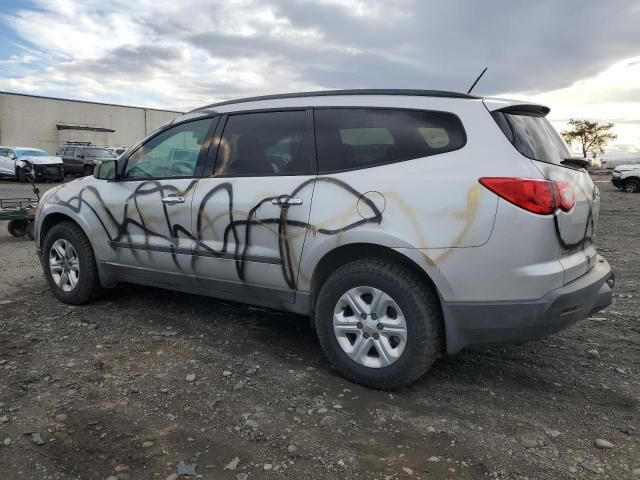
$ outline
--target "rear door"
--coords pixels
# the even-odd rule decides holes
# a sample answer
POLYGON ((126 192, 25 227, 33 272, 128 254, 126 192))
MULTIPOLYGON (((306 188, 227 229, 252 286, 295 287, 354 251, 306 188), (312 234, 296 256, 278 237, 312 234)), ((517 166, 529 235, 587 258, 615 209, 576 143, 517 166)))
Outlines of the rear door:
POLYGON ((597 224, 600 205, 600 193, 584 168, 561 163, 566 159, 571 157, 570 151, 560 136, 545 117, 548 112, 547 107, 527 106, 518 105, 505 108, 492 112, 492 115, 507 137, 519 152, 530 159, 546 179, 570 184, 575 200, 575 207, 568 212, 557 211, 554 217, 555 232, 562 249, 560 261, 565 271, 564 281, 567 283, 581 276, 590 269, 595 259, 596 251, 593 245, 593 238, 597 224))
POLYGON ((211 162, 216 156, 215 169, 210 165, 210 172, 198 183, 193 202, 194 264, 201 287, 223 294, 253 296, 265 296, 272 301, 294 302, 299 263, 308 229, 309 216, 316 173, 312 115, 311 110, 293 110, 234 113, 223 118, 209 155, 211 162))

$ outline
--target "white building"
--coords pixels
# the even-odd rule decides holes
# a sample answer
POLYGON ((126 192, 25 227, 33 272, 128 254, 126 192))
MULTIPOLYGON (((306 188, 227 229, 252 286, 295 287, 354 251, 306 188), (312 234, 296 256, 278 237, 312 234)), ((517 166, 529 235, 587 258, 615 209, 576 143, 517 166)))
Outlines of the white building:
POLYGON ((98 146, 128 147, 162 125, 173 119, 182 112, 55 98, 4 92, 0 92, 0 145, 37 147, 54 155, 58 147, 69 141, 89 142, 98 146))

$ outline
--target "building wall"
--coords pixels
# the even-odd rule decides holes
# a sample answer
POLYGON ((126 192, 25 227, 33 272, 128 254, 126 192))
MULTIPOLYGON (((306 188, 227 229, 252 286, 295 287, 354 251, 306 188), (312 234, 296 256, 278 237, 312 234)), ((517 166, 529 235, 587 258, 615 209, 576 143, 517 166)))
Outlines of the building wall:
POLYGON ((99 146, 130 146, 154 130, 178 116, 180 112, 160 110, 41 97, 0 92, 0 145, 14 145, 41 148, 52 154, 67 141, 88 141, 99 146), (85 129, 58 129, 55 125, 61 125, 113 130, 115 131, 96 131, 85 129))

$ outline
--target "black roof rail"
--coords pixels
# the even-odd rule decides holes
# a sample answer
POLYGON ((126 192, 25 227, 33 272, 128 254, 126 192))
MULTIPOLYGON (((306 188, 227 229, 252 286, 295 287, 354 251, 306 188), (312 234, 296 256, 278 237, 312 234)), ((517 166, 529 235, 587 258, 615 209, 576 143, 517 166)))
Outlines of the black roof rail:
POLYGON ((224 105, 252 102, 256 101, 306 97, 329 96, 352 95, 387 95, 437 97, 467 99, 480 99, 481 97, 458 92, 435 90, 405 89, 344 89, 342 90, 335 90, 315 91, 267 95, 243 98, 234 100, 230 100, 207 105, 195 109, 188 113, 224 105))

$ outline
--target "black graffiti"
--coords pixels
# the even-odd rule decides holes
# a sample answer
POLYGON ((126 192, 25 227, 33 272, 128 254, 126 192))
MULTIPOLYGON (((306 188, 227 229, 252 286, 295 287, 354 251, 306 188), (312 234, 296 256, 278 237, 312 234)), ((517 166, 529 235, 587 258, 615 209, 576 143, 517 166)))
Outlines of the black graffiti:
POLYGON ((134 246, 130 226, 142 230, 145 240, 144 249, 130 249, 137 261, 141 251, 151 252, 150 245, 152 238, 162 239, 169 243, 171 256, 176 267, 182 271, 182 267, 178 259, 180 237, 194 241, 191 259, 191 268, 195 270, 201 254, 216 257, 226 256, 232 253, 237 274, 241 281, 246 282, 246 266, 254 227, 261 225, 272 225, 276 226, 279 258, 285 283, 293 290, 296 285, 296 274, 291 242, 291 229, 305 229, 307 234, 334 235, 351 230, 367 223, 381 223, 382 213, 373 201, 343 181, 330 177, 318 177, 306 180, 289 193, 262 198, 248 211, 245 218, 236 218, 234 211, 234 191, 232 182, 220 183, 206 193, 198 205, 195 232, 177 223, 172 222, 166 204, 162 204, 163 219, 169 235, 157 231, 147 224, 141 203, 142 198, 157 194, 163 197, 170 195, 185 196, 194 190, 198 182, 194 180, 182 191, 171 185, 155 181, 144 181, 124 200, 123 213, 120 221, 109 207, 96 187, 90 185, 82 188, 77 194, 66 200, 61 199, 57 191, 52 201, 78 214, 85 208, 95 216, 110 243, 128 244, 134 246), (275 200, 294 198, 306 189, 322 183, 328 183, 338 187, 364 203, 373 214, 334 229, 312 225, 307 222, 289 218, 290 205, 285 202, 276 203, 280 208, 279 217, 257 218, 257 213, 263 205, 270 204, 275 200), (223 232, 221 248, 217 249, 210 247, 203 238, 209 203, 219 193, 227 195, 227 223, 223 232), (129 211, 132 203, 140 221, 136 220, 129 211), (233 252, 229 252, 230 242, 235 246, 233 252), (244 242, 239 232, 243 230, 244 242), (94 202, 90 201, 89 196, 93 197, 94 202))

